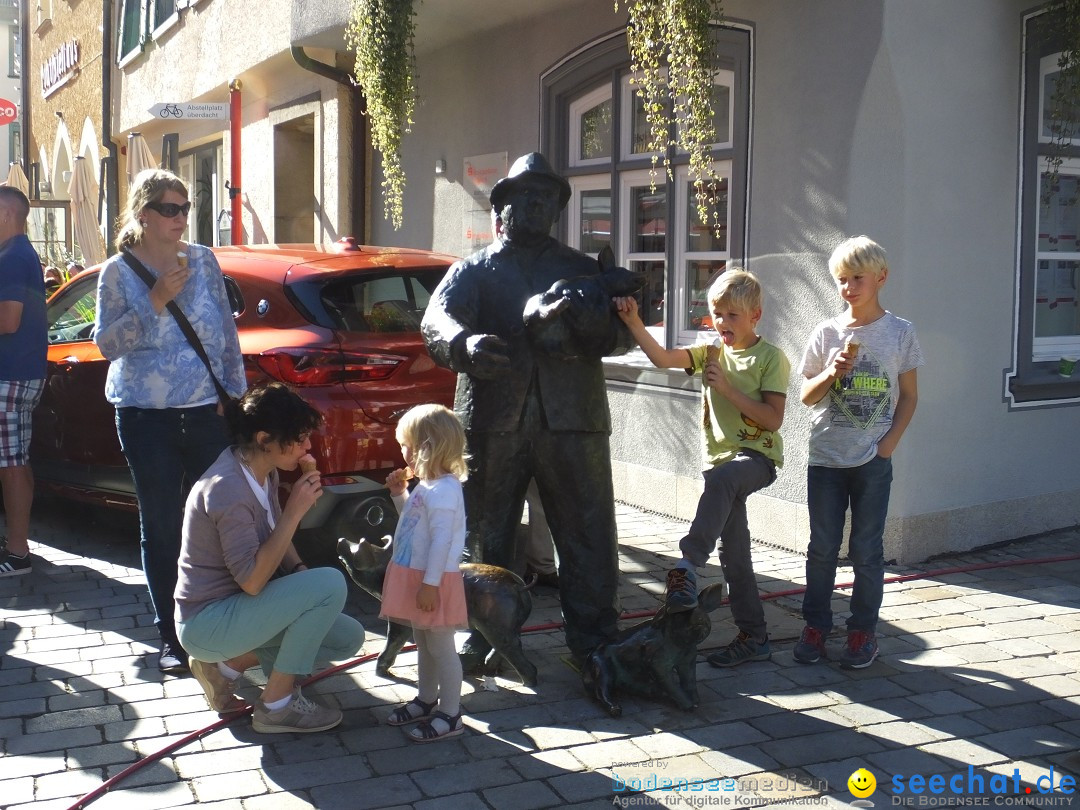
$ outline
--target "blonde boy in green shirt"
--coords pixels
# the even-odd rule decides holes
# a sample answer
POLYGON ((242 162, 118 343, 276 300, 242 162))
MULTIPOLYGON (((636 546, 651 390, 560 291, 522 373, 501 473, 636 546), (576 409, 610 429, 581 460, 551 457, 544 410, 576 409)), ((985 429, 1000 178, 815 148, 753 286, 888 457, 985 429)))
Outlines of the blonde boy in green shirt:
POLYGON ((666 603, 670 612, 692 610, 697 604, 697 568, 705 565, 719 538, 721 566, 728 586, 733 619, 740 632, 729 645, 707 658, 713 666, 730 667, 749 661, 767 660, 771 653, 763 610, 752 565, 745 498, 775 481, 776 469, 783 464, 782 442, 778 432, 783 422, 790 365, 782 351, 756 334, 756 326, 762 315, 762 288, 751 272, 730 268, 710 287, 708 298, 718 339, 712 344, 673 349, 664 349, 644 327, 635 298, 613 299, 618 313, 652 363, 661 368, 684 368, 690 375, 701 371, 705 460, 704 489, 687 535, 679 542, 683 557, 667 575, 666 603))

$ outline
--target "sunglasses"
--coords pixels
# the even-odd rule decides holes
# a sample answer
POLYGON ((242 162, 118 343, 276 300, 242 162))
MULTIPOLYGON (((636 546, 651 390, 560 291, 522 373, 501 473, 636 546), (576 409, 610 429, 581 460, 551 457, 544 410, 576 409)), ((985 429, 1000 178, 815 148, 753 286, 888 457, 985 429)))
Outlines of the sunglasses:
POLYGON ((173 218, 180 214, 187 216, 191 208, 191 202, 189 201, 182 204, 154 202, 147 203, 145 207, 154 210, 164 217, 169 218, 173 218))

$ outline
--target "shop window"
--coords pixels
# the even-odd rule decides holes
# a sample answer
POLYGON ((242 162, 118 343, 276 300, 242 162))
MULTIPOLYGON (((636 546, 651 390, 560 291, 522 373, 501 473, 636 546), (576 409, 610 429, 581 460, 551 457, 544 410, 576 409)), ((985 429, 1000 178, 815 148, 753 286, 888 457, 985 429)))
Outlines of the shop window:
POLYGON ((1020 252, 1017 272, 1019 296, 1016 332, 1014 336, 1014 366, 1006 375, 1007 394, 1013 406, 1022 407, 1080 402, 1080 374, 1065 379, 1057 374, 1060 357, 1080 357, 1080 135, 1077 109, 1065 112, 1073 121, 1075 136, 1059 147, 1052 144, 1052 101, 1060 74, 1058 61, 1062 47, 1061 28, 1050 13, 1035 13, 1025 19, 1024 103, 1022 111, 1023 137, 1020 252), (1056 152, 1062 160, 1055 174, 1047 158, 1056 152))
POLYGON ((631 75, 624 35, 607 36, 548 71, 542 78, 544 127, 542 148, 571 183, 572 195, 562 220, 563 236, 570 245, 594 256, 604 245, 611 245, 620 264, 643 273, 647 281, 638 301, 644 321, 660 342, 668 346, 695 342, 712 323, 704 296, 709 283, 745 251, 745 219, 749 118, 750 30, 716 26, 713 38, 720 68, 714 78, 713 107, 717 139, 710 149, 719 179, 710 191, 715 226, 700 223, 693 185, 689 179, 687 154, 671 147, 667 155, 673 170, 668 177, 660 165, 653 173, 647 119, 631 75))

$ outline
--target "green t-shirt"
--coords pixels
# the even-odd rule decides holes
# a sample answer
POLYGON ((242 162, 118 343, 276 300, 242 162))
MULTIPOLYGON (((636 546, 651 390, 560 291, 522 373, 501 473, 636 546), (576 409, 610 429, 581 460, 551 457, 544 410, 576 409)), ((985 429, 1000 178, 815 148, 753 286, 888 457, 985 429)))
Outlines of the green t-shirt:
MULTIPOLYGON (((778 432, 766 430, 742 414, 736 407, 705 384, 702 375, 702 386, 704 455, 708 465, 717 466, 731 460, 742 448, 761 452, 779 467, 783 465, 782 440, 778 432)), ((790 363, 781 350, 762 338, 749 349, 735 350, 725 346, 721 350, 720 362, 734 387, 751 398, 762 401, 762 391, 787 394, 790 371, 790 363)), ((686 371, 691 374, 702 374, 706 359, 706 345, 687 347, 693 366, 686 371)))

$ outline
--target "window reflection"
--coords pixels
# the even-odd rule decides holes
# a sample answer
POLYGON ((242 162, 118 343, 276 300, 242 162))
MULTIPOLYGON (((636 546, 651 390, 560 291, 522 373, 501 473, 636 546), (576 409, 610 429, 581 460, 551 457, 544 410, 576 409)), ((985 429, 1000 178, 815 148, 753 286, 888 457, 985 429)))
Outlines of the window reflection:
POLYGON ((609 98, 588 110, 582 115, 580 131, 580 158, 585 159, 597 159, 610 158, 612 153, 612 106, 611 99, 609 98))
POLYGON ((635 272, 644 273, 647 282, 637 296, 640 314, 645 326, 662 326, 664 321, 665 283, 665 266, 663 261, 636 261, 630 263, 630 269, 635 272))
POLYGON ((698 203, 696 189, 693 184, 687 182, 687 240, 686 247, 689 252, 722 252, 727 250, 728 194, 728 178, 721 178, 719 182, 705 184, 705 193, 709 201, 709 223, 702 223, 698 211, 698 203))
POLYGON ((609 189, 581 191, 580 248, 582 252, 593 254, 598 253, 602 248, 611 244, 611 193, 609 189))
POLYGON ((666 249, 667 213, 667 203, 666 192, 659 186, 655 192, 647 186, 632 188, 634 219, 631 253, 663 253, 666 249))

